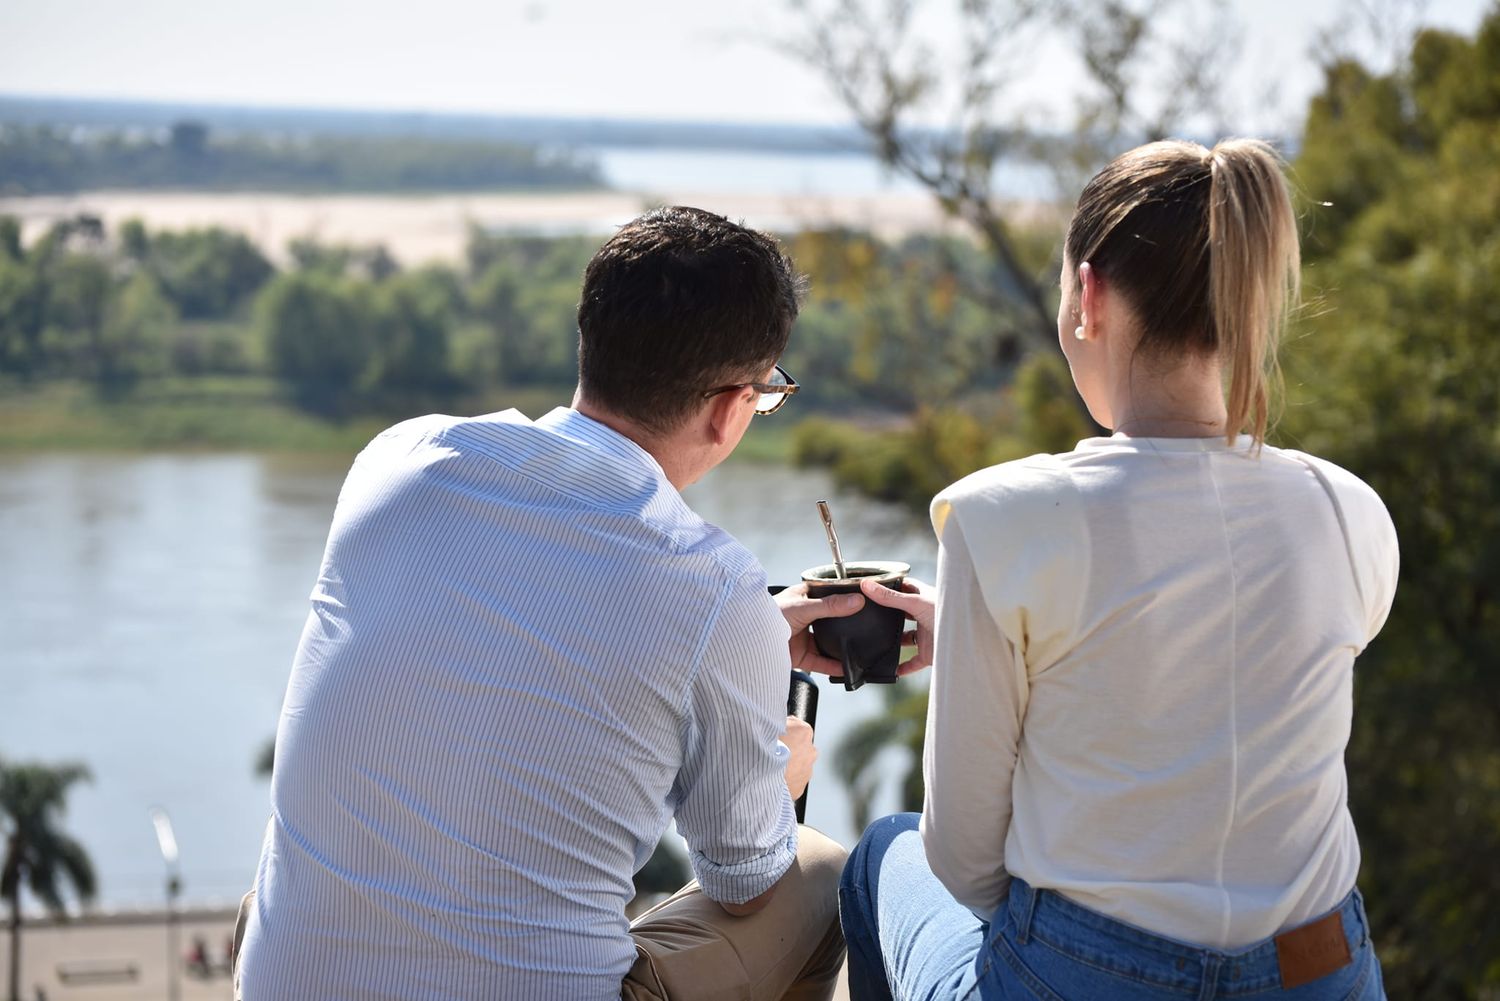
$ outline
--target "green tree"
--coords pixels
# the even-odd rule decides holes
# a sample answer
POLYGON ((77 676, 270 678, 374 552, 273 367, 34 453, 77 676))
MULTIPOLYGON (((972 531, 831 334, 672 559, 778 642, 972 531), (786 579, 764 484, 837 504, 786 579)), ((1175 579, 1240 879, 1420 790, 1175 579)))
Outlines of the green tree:
POLYGON ((64 810, 69 787, 88 778, 87 769, 77 764, 50 766, 35 764, 9 765, 0 761, 0 820, 4 823, 5 853, 0 868, 0 896, 9 904, 10 958, 9 998, 13 1001, 20 1001, 20 951, 22 920, 20 900, 23 887, 56 915, 66 915, 65 894, 70 892, 85 902, 91 900, 97 888, 93 867, 84 848, 59 828, 58 822, 64 810))
POLYGON ((107 306, 98 347, 99 385, 109 391, 118 392, 128 389, 143 377, 162 374, 166 366, 168 340, 177 323, 176 311, 149 274, 139 271, 116 290, 107 306))
POLYGON ((46 257, 41 271, 47 294, 43 348, 54 366, 67 374, 99 383, 106 382, 109 372, 104 346, 105 322, 115 285, 115 278, 110 262, 104 255, 90 251, 71 251, 65 249, 46 257))
POLYGON ((1500 879, 1500 680, 1500 534, 1500 302, 1500 171, 1500 7, 1486 17, 1475 39, 1430 30, 1416 37, 1408 64, 1383 75, 1346 63, 1330 67, 1323 91, 1312 105, 1297 173, 1313 200, 1334 202, 1309 216, 1307 283, 1314 299, 1304 334, 1288 351, 1288 405, 1282 437, 1359 472, 1385 500, 1401 538, 1402 566, 1395 606, 1381 635, 1356 666, 1356 725, 1348 753, 1351 801, 1364 853, 1363 882, 1392 997, 1480 998, 1500 987, 1500 879))
POLYGON ((354 247, 326 243, 307 237, 293 239, 287 246, 296 271, 315 272, 331 277, 340 278, 348 275, 358 255, 354 247))
POLYGON ((20 221, 12 215, 0 216, 0 257, 10 260, 19 260, 23 256, 20 221))
POLYGON ((933 496, 941 489, 977 469, 1044 450, 1066 450, 1093 431, 1073 406, 1071 380, 1062 358, 1035 351, 1024 358, 1010 386, 997 394, 998 404, 987 414, 943 406, 919 408, 906 425, 872 431, 834 421, 810 420, 798 426, 793 439, 793 458, 798 465, 825 467, 842 486, 925 513, 933 496))
POLYGON ((14 217, 0 217, 0 375, 13 375, 28 379, 42 370, 44 359, 41 341, 46 312, 46 288, 35 264, 21 248, 19 224, 14 217))
MULTIPOLYGON (((248 301, 273 274, 272 265, 246 236, 218 227, 178 231, 163 231, 150 236, 145 249, 145 263, 166 295, 185 319, 219 318, 229 314, 248 301)), ((121 239, 128 256, 139 252, 140 235, 130 228, 122 228, 121 239)))
POLYGON ((453 383, 449 370, 449 340, 464 299, 457 275, 446 268, 434 266, 396 275, 375 286, 373 299, 378 348, 373 377, 376 390, 391 402, 404 401, 418 402, 439 394, 453 383))
POLYGON ((520 289, 524 283, 524 273, 513 261, 502 259, 487 260, 481 273, 476 275, 469 288, 470 309, 478 321, 482 333, 468 353, 469 373, 483 384, 499 384, 515 377, 515 370, 520 363, 514 344, 522 340, 526 322, 521 312, 519 302, 520 289))
MULTIPOLYGON (((1232 62, 1237 27, 1224 0, 967 0, 956 5, 955 36, 941 39, 927 32, 922 0, 789 0, 805 23, 786 47, 823 76, 884 164, 929 192, 944 212, 969 228, 992 257, 988 280, 963 282, 963 291, 984 305, 993 318, 992 335, 1012 356, 1026 350, 1056 351, 1054 320, 1056 262, 1051 239, 1038 246, 997 185, 1002 166, 1052 172, 1065 198, 1125 143, 1165 136, 1192 120, 1200 128, 1221 111, 1220 73, 1232 62), (1082 87, 1073 127, 1039 129, 1017 95, 1017 84, 1034 65, 1036 48, 1051 42, 1073 59, 1072 78, 1082 87)), ((1086 422, 1090 420, 1076 396, 1071 399, 1086 422)))
MULTIPOLYGON (((1384 631, 1356 665, 1354 733, 1347 754, 1351 807, 1360 833, 1372 926, 1392 997, 1476 999, 1495 996, 1500 979, 1500 798, 1500 596, 1500 320, 1500 31, 1500 7, 1492 7, 1473 39, 1435 30, 1417 34, 1402 65, 1383 73, 1346 57, 1328 64, 1323 89, 1310 106, 1294 179, 1314 203, 1306 213, 1304 285, 1309 303, 1285 352, 1288 404, 1275 441, 1326 456, 1364 477, 1385 499, 1402 542, 1402 568, 1396 602, 1384 631)), ((814 428, 798 439, 799 449, 857 487, 925 508, 931 470, 966 471, 1023 451, 1067 449, 1077 434, 1054 402, 1069 392, 1065 367, 1032 354, 995 419, 942 423, 927 415, 893 436, 814 428)), ((843 772, 861 796, 883 747, 919 747, 920 699, 853 734, 843 772)), ((918 802, 907 773, 905 801, 918 802)))
POLYGON ((367 302, 367 290, 350 282, 315 271, 279 275, 264 287, 255 304, 256 322, 265 341, 272 371, 292 388, 298 401, 307 409, 330 414, 344 413, 355 401, 355 391, 374 355, 375 343, 367 302))
POLYGON ((870 811, 873 799, 888 775, 883 763, 887 755, 897 751, 902 755, 904 771, 899 781, 899 810, 920 811, 924 802, 921 762, 928 702, 927 688, 903 683, 883 688, 884 712, 859 721, 842 737, 835 750, 833 769, 850 792, 852 817, 855 828, 862 831, 871 820, 870 811))

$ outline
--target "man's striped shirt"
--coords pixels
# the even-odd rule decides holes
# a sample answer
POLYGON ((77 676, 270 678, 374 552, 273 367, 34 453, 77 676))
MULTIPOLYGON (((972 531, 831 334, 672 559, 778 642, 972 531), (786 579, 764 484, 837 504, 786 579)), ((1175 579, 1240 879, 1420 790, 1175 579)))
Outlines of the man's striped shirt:
POLYGON ((646 450, 578 412, 560 408, 534 423, 514 411, 470 419, 431 417, 405 422, 380 435, 358 456, 341 492, 278 728, 272 807, 241 964, 245 998, 614 998, 635 956, 624 912, 638 870, 673 816, 689 846, 693 870, 709 897, 739 903, 768 890, 794 860, 796 829, 784 778, 788 627, 766 592, 764 571, 737 541, 692 513, 646 450))

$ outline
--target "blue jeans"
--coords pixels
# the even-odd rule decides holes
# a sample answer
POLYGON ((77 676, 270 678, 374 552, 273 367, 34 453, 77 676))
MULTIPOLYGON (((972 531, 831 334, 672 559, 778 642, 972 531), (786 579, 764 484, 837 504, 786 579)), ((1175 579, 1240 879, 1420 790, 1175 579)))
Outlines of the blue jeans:
POLYGON ((1272 939, 1229 952, 1191 946, 1115 920, 1017 879, 987 924, 954 899, 930 872, 914 814, 899 814, 872 823, 848 860, 840 884, 840 913, 848 949, 851 999, 1044 999, 1050 1001, 1247 998, 1256 1001, 1383 1001, 1385 993, 1361 898, 1354 890, 1339 907, 1353 963, 1304 985, 1283 990, 1276 948, 1272 939))

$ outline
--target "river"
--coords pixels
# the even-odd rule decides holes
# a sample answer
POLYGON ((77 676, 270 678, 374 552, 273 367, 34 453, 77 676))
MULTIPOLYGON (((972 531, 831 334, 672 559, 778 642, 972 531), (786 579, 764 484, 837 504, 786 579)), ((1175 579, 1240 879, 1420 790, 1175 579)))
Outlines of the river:
MULTIPOLYGON (((172 818, 180 848, 185 901, 203 906, 233 902, 251 881, 268 807, 268 783, 254 774, 254 761, 275 728, 282 693, 347 458, 302 455, 188 454, 69 454, 0 455, 0 754, 5 760, 78 761, 88 765, 93 779, 72 792, 63 826, 86 846, 99 872, 101 907, 126 908, 159 904, 165 874, 147 809, 160 805, 172 818)), ((803 567, 827 560, 814 500, 832 497, 848 558, 904 558, 927 580, 934 574, 935 546, 927 527, 904 512, 835 492, 820 472, 731 461, 685 492, 692 507, 739 538, 762 559, 772 582, 792 582, 803 567)), ((842 789, 829 766, 831 748, 854 720, 880 710, 879 689, 848 693, 824 684, 818 741, 825 751, 809 800, 808 821, 849 845, 856 836, 842 789)), ((893 787, 876 806, 894 807, 893 787)))

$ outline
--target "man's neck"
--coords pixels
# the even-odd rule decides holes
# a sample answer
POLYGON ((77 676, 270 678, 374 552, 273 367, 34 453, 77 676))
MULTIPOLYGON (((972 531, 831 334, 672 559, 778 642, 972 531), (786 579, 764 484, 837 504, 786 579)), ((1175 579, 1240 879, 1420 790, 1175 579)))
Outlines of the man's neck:
POLYGON ((664 436, 650 432, 626 418, 593 404, 576 394, 570 407, 579 413, 611 429, 632 441, 652 456, 661 467, 668 481, 679 491, 702 475, 692 468, 690 461, 685 461, 685 451, 673 436, 664 436))

